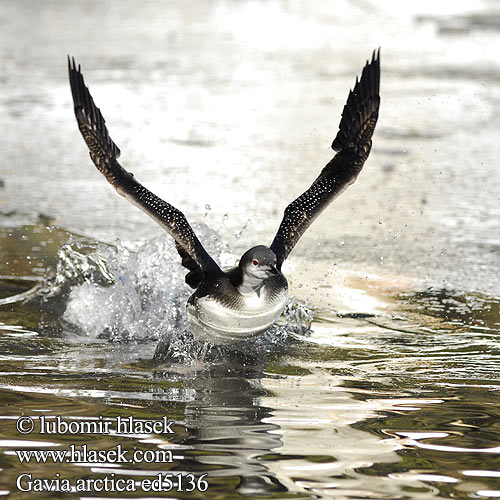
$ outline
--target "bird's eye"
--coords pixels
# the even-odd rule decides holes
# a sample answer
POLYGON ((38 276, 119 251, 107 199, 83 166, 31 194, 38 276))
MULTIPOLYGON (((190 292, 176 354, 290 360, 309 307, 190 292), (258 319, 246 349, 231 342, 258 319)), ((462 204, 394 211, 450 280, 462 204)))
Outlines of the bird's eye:
POLYGON ((252 263, 254 266, 258 266, 259 264, 258 260, 254 259, 252 262, 252 263))
POLYGON ((277 259, 274 259, 274 265, 278 264, 277 263, 277 259))

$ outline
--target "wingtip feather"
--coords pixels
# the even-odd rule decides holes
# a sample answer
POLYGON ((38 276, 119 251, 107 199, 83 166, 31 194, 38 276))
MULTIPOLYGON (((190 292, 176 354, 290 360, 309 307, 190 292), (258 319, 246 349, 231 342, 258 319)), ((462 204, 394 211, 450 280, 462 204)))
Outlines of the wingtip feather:
POLYGON ((342 118, 339 126, 339 130, 331 146, 334 151, 338 152, 348 148, 357 147, 357 142, 360 138, 360 132, 364 122, 368 119, 373 112, 378 113, 378 108, 380 100, 379 94, 380 76, 380 47, 372 52, 371 60, 367 60, 361 74, 361 78, 356 77, 354 88, 349 92, 347 100, 342 113, 342 118))

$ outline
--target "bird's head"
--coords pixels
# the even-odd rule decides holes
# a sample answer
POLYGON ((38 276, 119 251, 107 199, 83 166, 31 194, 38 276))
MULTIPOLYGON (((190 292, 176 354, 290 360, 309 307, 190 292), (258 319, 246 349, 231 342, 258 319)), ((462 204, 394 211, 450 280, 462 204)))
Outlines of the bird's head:
POLYGON ((277 258, 274 252, 269 248, 263 245, 259 245, 252 248, 245 252, 241 258, 239 265, 243 273, 253 278, 256 278, 262 280, 270 277, 274 275, 278 275, 280 271, 276 268, 277 258))

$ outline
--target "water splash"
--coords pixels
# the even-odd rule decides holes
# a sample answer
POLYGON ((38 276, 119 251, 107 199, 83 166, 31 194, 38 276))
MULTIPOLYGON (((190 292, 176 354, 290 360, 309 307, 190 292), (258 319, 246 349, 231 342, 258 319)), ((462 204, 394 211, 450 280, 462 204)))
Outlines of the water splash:
MULTIPOLYGON (((216 359, 226 355, 228 350, 250 350, 255 353, 270 346, 282 343, 290 332, 305 332, 312 322, 312 309, 292 297, 288 303, 282 321, 256 340, 225 348, 199 344, 191 334, 185 310, 185 305, 192 291, 184 282, 186 270, 182 267, 173 240, 166 234, 154 238, 132 249, 118 242, 115 246, 99 243, 91 244, 74 239, 60 248, 55 275, 46 284, 44 291, 44 301, 54 309, 60 308, 56 320, 66 334, 77 334, 91 339, 104 338, 114 342, 134 341, 139 342, 158 342, 155 361, 171 360, 184 363, 204 359, 216 359)), ((237 258, 229 253, 216 232, 205 225, 198 225, 195 230, 212 256, 230 266, 236 265, 237 258)))

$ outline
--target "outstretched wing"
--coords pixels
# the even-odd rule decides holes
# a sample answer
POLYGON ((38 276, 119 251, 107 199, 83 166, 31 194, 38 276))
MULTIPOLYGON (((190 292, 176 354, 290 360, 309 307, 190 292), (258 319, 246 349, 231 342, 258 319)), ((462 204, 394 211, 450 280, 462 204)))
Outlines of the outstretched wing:
POLYGON ((203 275, 209 273, 222 273, 219 267, 203 247, 182 212, 158 197, 135 180, 133 174, 122 168, 117 160, 120 155, 120 150, 110 137, 105 125, 105 121, 100 111, 96 106, 90 93, 84 82, 80 67, 75 65, 75 60, 68 57, 69 78, 78 126, 90 151, 90 156, 97 168, 120 194, 137 206, 158 223, 175 239, 177 248, 183 260, 189 263, 189 269, 203 275))
POLYGON ((360 79, 356 79, 355 87, 350 92, 343 111, 338 133, 332 144, 332 149, 337 152, 333 159, 326 165, 309 189, 291 203, 285 210, 283 219, 270 248, 275 252, 278 261, 277 265, 279 269, 302 235, 310 225, 329 204, 336 197, 355 181, 369 155, 372 144, 372 135, 377 121, 380 101, 379 91, 380 75, 380 50, 374 51, 371 61, 367 61, 360 79))

